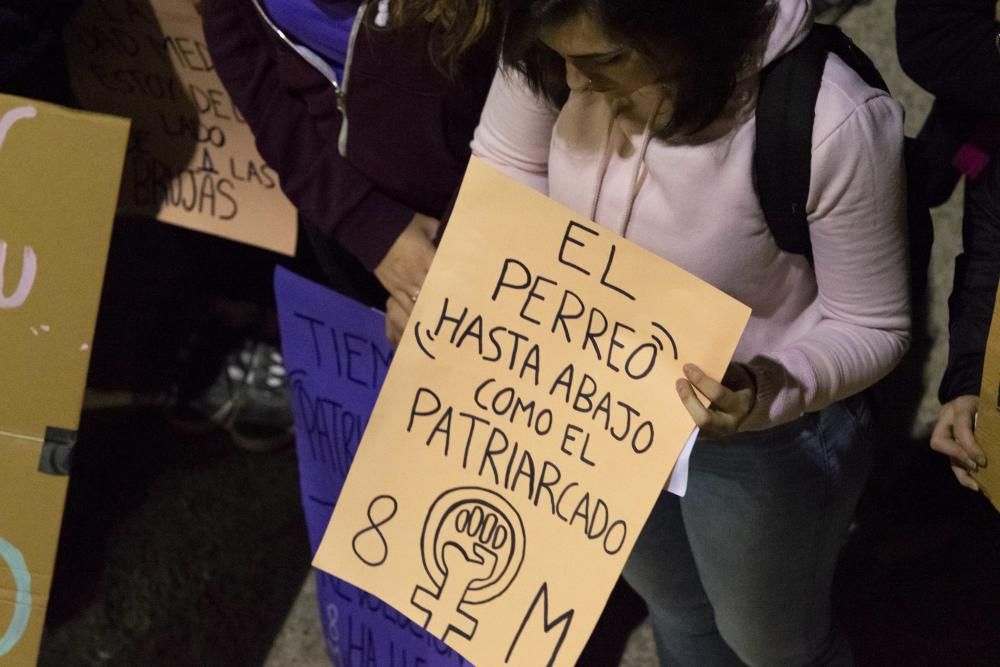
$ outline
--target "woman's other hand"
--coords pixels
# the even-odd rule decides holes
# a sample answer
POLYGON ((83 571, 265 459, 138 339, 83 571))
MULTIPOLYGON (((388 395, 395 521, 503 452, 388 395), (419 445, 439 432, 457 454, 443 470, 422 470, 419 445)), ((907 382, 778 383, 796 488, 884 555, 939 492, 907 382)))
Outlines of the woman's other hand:
POLYGON ((756 402, 756 381, 751 371, 745 365, 734 362, 730 364, 721 383, 710 377, 694 364, 685 364, 683 369, 685 377, 677 381, 676 388, 681 400, 696 424, 706 436, 714 438, 724 437, 736 433, 742 423, 750 413, 756 402), (699 392, 711 402, 707 407, 698 395, 699 392))
POLYGON ((417 213, 397 239, 374 271, 376 277, 389 294, 386 309, 386 334, 394 346, 398 343, 431 264, 435 251, 433 241, 437 234, 441 222, 436 219, 417 213))
POLYGON ((397 347, 400 341, 406 326, 412 306, 412 302, 402 303, 397 298, 390 296, 387 301, 386 308, 386 335, 390 342, 393 348, 397 347))

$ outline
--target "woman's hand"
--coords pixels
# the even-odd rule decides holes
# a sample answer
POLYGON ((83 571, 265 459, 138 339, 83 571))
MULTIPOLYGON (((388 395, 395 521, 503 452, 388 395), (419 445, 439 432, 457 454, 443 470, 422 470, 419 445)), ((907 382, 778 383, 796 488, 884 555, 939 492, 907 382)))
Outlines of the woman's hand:
POLYGON ((716 438, 733 435, 755 406, 757 392, 755 379, 748 367, 738 363, 731 363, 721 383, 707 376, 700 368, 693 364, 685 364, 684 369, 685 379, 679 379, 676 385, 677 391, 685 407, 697 425, 706 436, 716 438), (699 397, 698 392, 708 398, 710 404, 707 408, 699 397))
POLYGON ((386 308, 386 335, 390 342, 393 348, 397 347, 400 341, 409 318, 410 313, 412 309, 412 302, 404 304, 394 297, 390 296, 387 301, 386 308))
POLYGON ((433 218, 417 213, 390 248, 386 255, 375 269, 374 274, 389 294, 386 309, 386 334, 394 346, 398 343, 436 252, 433 242, 441 222, 433 218))
POLYGON ((937 422, 933 430, 930 443, 932 449, 949 457, 951 461, 952 470, 959 483, 972 490, 979 491, 979 487, 970 474, 987 464, 987 459, 976 443, 974 432, 974 421, 979 403, 979 397, 974 395, 963 395, 943 405, 937 422))

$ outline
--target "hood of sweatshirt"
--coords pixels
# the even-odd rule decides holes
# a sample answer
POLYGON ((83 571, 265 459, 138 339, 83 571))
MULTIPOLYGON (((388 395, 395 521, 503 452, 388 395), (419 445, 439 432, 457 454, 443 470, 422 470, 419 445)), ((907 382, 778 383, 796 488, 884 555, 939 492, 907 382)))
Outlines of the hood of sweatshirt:
POLYGON ((764 67, 799 44, 807 35, 813 23, 812 0, 776 0, 777 9, 760 67, 764 67))

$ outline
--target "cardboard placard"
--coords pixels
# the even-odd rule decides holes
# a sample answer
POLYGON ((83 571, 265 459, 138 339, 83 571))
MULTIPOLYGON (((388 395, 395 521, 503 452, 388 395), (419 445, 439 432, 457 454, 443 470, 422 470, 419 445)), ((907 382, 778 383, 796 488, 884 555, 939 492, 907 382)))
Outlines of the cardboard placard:
POLYGON ((86 0, 64 35, 74 90, 85 108, 132 118, 133 122, 119 204, 120 213, 155 217, 165 222, 290 255, 295 252, 297 228, 294 208, 280 190, 277 174, 258 155, 251 132, 220 81, 205 43, 200 16, 193 0, 86 0))
POLYGON ((22 98, 0 95, 0 254, 0 518, 0 663, 18 665, 36 664, 67 485, 66 458, 77 429, 128 131, 127 120, 74 111, 22 98))
POLYGON ((470 164, 456 207, 385 383, 314 564, 383 599, 477 665, 573 665, 585 645, 640 530, 694 426, 674 389, 684 363, 694 362, 712 376, 721 378, 750 315, 748 308, 682 270, 474 159, 470 164))
MULTIPOLYGON (((300 485, 312 552, 318 548, 387 372, 393 351, 385 335, 385 315, 279 267, 275 273, 275 286, 284 361, 293 398, 300 477, 300 485)), ((326 647, 334 665, 422 665, 426 667, 460 667, 467 664, 460 655, 376 597, 326 573, 317 570, 317 597, 326 647)))
POLYGON ((998 292, 987 345, 980 396, 980 404, 976 424, 976 439, 987 458, 989 464, 972 475, 983 492, 988 496, 995 507, 1000 511, 1000 288, 998 292))

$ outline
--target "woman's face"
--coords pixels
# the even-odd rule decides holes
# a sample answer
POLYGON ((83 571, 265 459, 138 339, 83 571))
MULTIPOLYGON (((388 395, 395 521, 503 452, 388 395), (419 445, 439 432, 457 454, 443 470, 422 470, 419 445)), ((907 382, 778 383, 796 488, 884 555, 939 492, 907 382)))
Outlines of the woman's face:
POLYGON ((566 81, 571 90, 579 90, 587 88, 620 97, 626 96, 640 88, 656 82, 657 75, 646 59, 633 49, 610 37, 595 20, 584 12, 571 19, 554 27, 542 29, 541 38, 543 43, 564 58, 566 65, 566 81))

